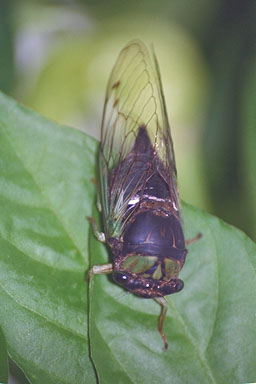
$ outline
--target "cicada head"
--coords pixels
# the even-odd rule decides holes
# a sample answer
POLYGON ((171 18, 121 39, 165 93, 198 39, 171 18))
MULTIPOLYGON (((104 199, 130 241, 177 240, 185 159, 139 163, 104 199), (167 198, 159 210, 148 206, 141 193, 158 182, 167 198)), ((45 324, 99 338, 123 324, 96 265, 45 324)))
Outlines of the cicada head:
POLYGON ((118 271, 113 272, 113 277, 116 283, 120 285, 125 289, 136 295, 146 298, 162 297, 168 295, 181 291, 183 288, 184 284, 182 280, 177 278, 172 279, 168 281, 155 280, 151 278, 144 278, 139 275, 135 275, 128 272, 118 271))
POLYGON ((162 258, 158 256, 136 254, 130 254, 123 259, 118 268, 114 270, 113 275, 115 282, 127 290, 139 296, 146 298, 161 297, 178 292, 184 287, 183 281, 178 278, 178 274, 180 269, 180 265, 179 261, 165 257, 167 258, 162 258))

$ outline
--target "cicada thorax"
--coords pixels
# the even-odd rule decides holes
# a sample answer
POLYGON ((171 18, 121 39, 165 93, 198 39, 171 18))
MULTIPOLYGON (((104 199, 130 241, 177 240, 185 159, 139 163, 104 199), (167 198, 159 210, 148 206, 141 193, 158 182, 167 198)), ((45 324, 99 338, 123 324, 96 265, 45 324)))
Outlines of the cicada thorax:
MULTIPOLYGON (((164 168, 160 166, 161 162, 154 151, 146 131, 146 127, 141 127, 133 148, 123 163, 119 165, 119 175, 122 167, 127 170, 132 163, 133 168, 126 183, 123 187, 125 192, 123 197, 125 200, 125 193, 132 197, 123 216, 124 225, 119 236, 109 240, 114 256, 114 280, 126 289, 136 294, 147 298, 160 297, 180 291, 183 287, 183 282, 177 277, 184 263, 186 255, 185 242, 179 213, 176 206, 170 198, 170 191, 167 183, 160 171, 164 168), (148 176, 140 182, 140 177, 148 171, 148 176), (135 192, 134 196, 130 193, 133 188, 135 192)), ((115 178, 115 169, 110 177, 115 178)))

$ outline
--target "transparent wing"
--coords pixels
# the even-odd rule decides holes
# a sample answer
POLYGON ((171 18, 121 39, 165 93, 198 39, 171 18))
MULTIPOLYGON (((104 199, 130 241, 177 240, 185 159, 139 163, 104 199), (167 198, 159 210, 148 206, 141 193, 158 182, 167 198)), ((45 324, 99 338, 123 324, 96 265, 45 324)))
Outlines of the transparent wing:
POLYGON ((130 205, 135 206, 131 202, 138 203, 140 198, 138 193, 157 169, 169 187, 169 199, 179 215, 179 202, 177 190, 175 161, 172 142, 160 77, 158 66, 155 56, 151 55, 143 43, 137 40, 129 43, 121 52, 113 69, 108 83, 102 121, 100 155, 100 170, 103 212, 107 235, 111 236, 119 231, 124 223, 125 214, 130 205), (141 128, 146 131, 145 139, 141 136, 140 144, 137 143, 138 135, 143 135, 141 128), (142 146, 141 142, 146 143, 148 137, 151 144, 142 146))

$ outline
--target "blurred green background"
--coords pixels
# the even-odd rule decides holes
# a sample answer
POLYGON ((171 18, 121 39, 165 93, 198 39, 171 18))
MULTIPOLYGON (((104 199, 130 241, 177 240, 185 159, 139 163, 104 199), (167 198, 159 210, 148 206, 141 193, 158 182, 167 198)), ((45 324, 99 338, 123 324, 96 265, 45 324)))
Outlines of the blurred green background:
POLYGON ((73 126, 98 138, 106 83, 111 69, 120 50, 130 39, 139 38, 148 44, 153 43, 159 62, 175 148, 181 197, 186 201, 207 210, 242 229, 256 240, 256 79, 255 44, 256 2, 251 0, 159 0, 126 0, 42 1, 28 0, 18 1, 0 0, 0 89, 41 114, 63 124, 73 126))
MULTIPOLYGON (((106 84, 112 67, 120 50, 130 39, 139 38, 148 44, 153 43, 159 62, 175 148, 181 197, 186 201, 202 208, 241 228, 255 240, 256 236, 256 77, 255 44, 256 2, 252 0, 135 0, 82 0, 78 1, 0 0, 0 89, 41 114, 63 124, 73 126, 98 138, 106 84)), ((11 372, 23 383, 22 374, 15 372, 15 366, 11 372)))

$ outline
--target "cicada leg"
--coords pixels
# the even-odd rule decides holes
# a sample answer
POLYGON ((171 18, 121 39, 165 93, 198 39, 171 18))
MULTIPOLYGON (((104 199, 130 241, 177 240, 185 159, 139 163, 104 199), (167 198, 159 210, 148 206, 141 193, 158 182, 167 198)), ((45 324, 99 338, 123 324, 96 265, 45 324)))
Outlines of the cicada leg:
POLYGON ((106 264, 100 265, 95 265, 89 270, 87 275, 86 277, 86 281, 90 280, 91 277, 96 274, 108 274, 112 272, 113 270, 113 265, 110 263, 106 264))
POLYGON ((97 224, 93 217, 87 217, 88 221, 91 223, 93 230, 94 234, 99 241, 104 243, 106 242, 106 238, 104 232, 100 232, 98 229, 97 224))
POLYGON ((98 192, 97 197, 97 203, 96 201, 97 208, 100 213, 102 212, 101 200, 98 192))
POLYGON ((202 237, 202 233, 198 233, 194 238, 187 240, 186 241, 186 246, 187 246, 194 242, 198 240, 202 237))
POLYGON ((165 317, 167 310, 167 302, 165 298, 163 297, 157 297, 153 299, 161 306, 161 312, 158 323, 158 330, 164 342, 164 351, 167 351, 168 347, 168 342, 163 330, 163 325, 165 317))

